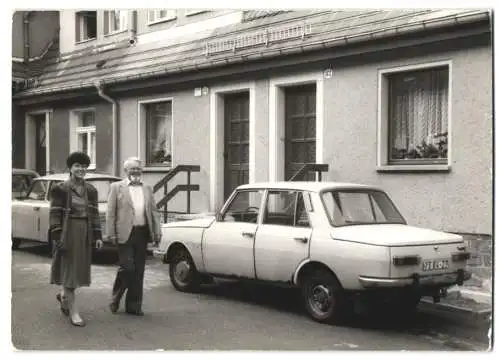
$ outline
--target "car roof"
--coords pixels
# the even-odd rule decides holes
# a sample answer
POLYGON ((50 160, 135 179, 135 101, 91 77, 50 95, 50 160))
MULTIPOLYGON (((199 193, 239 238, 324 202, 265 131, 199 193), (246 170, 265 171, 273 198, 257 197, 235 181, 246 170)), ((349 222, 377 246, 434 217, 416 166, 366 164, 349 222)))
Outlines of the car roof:
MULTIPOLYGON (((101 179, 105 180, 109 179, 114 180, 121 180, 121 178, 113 176, 108 174, 98 173, 88 173, 84 176, 86 180, 96 180, 101 179)), ((56 174, 50 174, 36 178, 42 180, 63 181, 69 178, 69 173, 58 173, 56 174)))
POLYGON ((336 189, 357 188, 368 189, 381 190, 380 188, 375 186, 363 184, 350 183, 338 182, 321 182, 313 181, 307 182, 284 181, 280 182, 267 182, 247 184, 239 186, 237 189, 253 189, 257 188, 276 189, 290 189, 307 191, 314 192, 319 192, 323 190, 330 189, 336 189))
POLYGON ((37 172, 32 170, 28 169, 12 168, 12 174, 15 175, 32 175, 38 177, 40 176, 37 172))

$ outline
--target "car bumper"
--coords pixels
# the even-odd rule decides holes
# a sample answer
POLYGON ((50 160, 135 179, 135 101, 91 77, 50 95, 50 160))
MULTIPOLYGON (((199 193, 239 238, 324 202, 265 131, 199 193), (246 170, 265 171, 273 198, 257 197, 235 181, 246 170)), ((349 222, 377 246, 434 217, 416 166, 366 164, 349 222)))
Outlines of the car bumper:
POLYGON ((461 285, 465 281, 471 278, 471 271, 460 270, 456 272, 436 275, 414 275, 413 277, 403 278, 378 278, 363 276, 359 276, 359 281, 363 287, 368 288, 400 287, 426 285, 451 285, 456 284, 461 285))

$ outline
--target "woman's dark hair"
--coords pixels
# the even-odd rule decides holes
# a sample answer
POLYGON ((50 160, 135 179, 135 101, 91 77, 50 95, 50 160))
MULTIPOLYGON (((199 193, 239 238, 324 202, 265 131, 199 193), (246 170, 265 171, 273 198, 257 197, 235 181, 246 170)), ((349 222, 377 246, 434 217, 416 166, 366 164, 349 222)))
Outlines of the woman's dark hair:
POLYGON ((66 161, 68 169, 69 168, 71 168, 73 164, 78 163, 88 167, 90 164, 90 159, 88 155, 82 152, 72 152, 68 157, 66 161))

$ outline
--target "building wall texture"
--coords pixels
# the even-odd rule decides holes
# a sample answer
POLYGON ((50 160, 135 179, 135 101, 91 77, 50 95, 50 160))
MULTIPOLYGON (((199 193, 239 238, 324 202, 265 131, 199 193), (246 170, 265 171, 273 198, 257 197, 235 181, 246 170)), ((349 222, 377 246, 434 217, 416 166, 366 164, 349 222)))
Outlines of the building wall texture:
POLYGON ((328 180, 358 182, 379 185, 388 191, 409 223, 421 226, 458 232, 486 233, 491 234, 492 228, 492 48, 481 47, 407 59, 400 59, 334 69, 334 76, 325 82, 325 137, 324 161, 330 165, 328 180), (377 100, 378 70, 410 64, 418 64, 445 60, 452 60, 451 122, 452 126, 452 164, 450 173, 376 173, 377 142, 377 100))

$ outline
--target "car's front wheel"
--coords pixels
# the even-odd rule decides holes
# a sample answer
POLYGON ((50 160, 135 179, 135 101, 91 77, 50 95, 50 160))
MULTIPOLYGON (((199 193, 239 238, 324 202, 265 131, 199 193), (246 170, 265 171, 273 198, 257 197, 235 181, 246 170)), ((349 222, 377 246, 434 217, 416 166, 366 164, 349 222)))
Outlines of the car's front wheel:
POLYGON ((21 241, 19 238, 12 238, 12 250, 16 250, 20 247, 21 241))
POLYGON ((182 292, 190 292, 195 291, 198 287, 200 283, 200 276, 190 255, 186 250, 180 250, 174 255, 169 267, 169 274, 171 282, 174 288, 182 292))
POLYGON ((344 303, 345 296, 342 288, 334 276, 325 270, 316 270, 305 276, 302 282, 302 290, 306 309, 311 318, 319 322, 336 322, 340 321, 340 317, 344 303))

